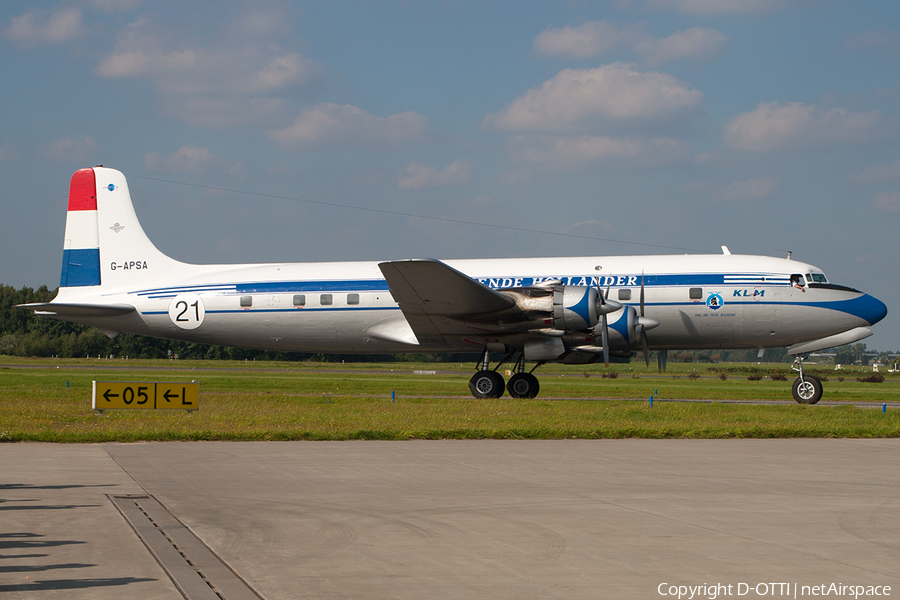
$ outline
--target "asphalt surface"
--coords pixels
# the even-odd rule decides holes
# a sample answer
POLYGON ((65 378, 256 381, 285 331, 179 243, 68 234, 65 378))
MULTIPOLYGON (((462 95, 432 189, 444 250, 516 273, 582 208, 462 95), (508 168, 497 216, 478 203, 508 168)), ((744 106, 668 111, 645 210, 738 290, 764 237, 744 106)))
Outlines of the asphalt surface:
POLYGON ((812 597, 814 585, 863 586, 890 596, 900 595, 900 440, 636 440, 168 443, 78 445, 0 444, 0 594, 4 599, 35 598, 99 599, 304 598, 418 599, 427 598, 669 598, 694 586, 694 597, 711 598, 710 586, 721 585, 714 597, 812 597))

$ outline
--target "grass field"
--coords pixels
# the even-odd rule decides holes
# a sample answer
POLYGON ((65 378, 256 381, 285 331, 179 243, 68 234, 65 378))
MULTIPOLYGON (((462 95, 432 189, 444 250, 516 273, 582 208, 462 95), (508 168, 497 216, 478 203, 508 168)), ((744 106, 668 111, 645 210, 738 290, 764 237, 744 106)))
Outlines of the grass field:
POLYGON ((871 369, 833 371, 833 367, 816 372, 825 380, 825 396, 818 406, 801 406, 791 401, 790 385, 795 376, 785 364, 671 364, 664 376, 639 364, 575 366, 547 365, 540 370, 542 391, 537 400, 475 400, 467 394, 472 365, 455 363, 310 363, 28 359, 0 357, 0 441, 82 442, 176 440, 305 440, 479 438, 561 438, 900 437, 900 378, 890 373, 882 384, 856 381, 871 374, 871 369), (200 411, 107 411, 101 414, 91 410, 91 381, 200 381, 200 411), (728 401, 783 401, 777 404, 749 404, 728 401), (787 381, 774 381, 770 375, 781 373, 787 381), (750 375, 765 375, 761 380, 747 380, 750 375))

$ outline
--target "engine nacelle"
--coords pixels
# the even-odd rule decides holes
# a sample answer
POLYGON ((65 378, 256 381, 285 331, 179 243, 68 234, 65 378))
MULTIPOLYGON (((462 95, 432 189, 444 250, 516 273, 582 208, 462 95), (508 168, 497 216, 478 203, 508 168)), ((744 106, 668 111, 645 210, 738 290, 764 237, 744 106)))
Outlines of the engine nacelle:
POLYGON ((590 330, 600 322, 602 314, 617 311, 623 306, 615 301, 602 299, 596 288, 585 286, 577 286, 563 285, 556 280, 544 284, 523 288, 509 288, 498 291, 516 302, 517 307, 535 324, 541 323, 540 330, 553 331, 558 333, 590 330))
MULTIPOLYGON (((636 326, 639 320, 636 310, 631 306, 626 306, 619 312, 608 317, 608 332, 610 348, 621 348, 626 347, 638 341, 638 335, 636 326)), ((595 330, 595 335, 599 338, 601 334, 599 326, 595 330)))
MULTIPOLYGON (((633 306, 626 306, 620 311, 611 315, 607 318, 609 343, 611 348, 621 348, 629 346, 640 341, 641 330, 650 330, 660 325, 659 321, 645 317, 640 317, 633 306)), ((596 338, 601 336, 601 326, 596 326, 594 331, 596 338)))
POLYGON ((569 331, 589 329, 594 327, 600 321, 601 303, 596 287, 562 285, 553 287, 553 326, 557 329, 569 331))

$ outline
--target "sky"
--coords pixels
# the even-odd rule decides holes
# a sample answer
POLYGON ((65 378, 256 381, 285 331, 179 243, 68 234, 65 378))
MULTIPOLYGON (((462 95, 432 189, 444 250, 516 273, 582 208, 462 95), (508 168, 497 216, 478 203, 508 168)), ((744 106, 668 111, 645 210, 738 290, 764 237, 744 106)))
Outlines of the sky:
POLYGON ((871 350, 900 350, 900 279, 897 275, 900 212, 900 5, 894 0, 796 0, 446 1, 60 0, 0 4, 0 207, 0 283, 16 286, 58 286, 69 178, 79 168, 101 164, 125 173, 142 226, 160 250, 184 262, 209 263, 702 253, 785 255, 821 267, 832 282, 860 289, 886 302, 890 313, 865 342, 871 350))

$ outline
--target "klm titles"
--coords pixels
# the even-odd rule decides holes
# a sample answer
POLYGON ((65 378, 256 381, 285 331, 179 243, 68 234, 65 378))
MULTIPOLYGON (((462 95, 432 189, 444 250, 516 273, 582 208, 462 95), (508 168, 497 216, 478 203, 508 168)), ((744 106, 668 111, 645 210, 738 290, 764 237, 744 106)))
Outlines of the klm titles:
POLYGON ((544 277, 510 277, 488 278, 475 278, 478 282, 491 288, 510 288, 527 287, 540 284, 545 281, 560 281, 563 285, 601 287, 613 286, 620 287, 635 287, 640 285, 640 276, 627 275, 616 276, 608 275, 606 276, 586 276, 544 277))

